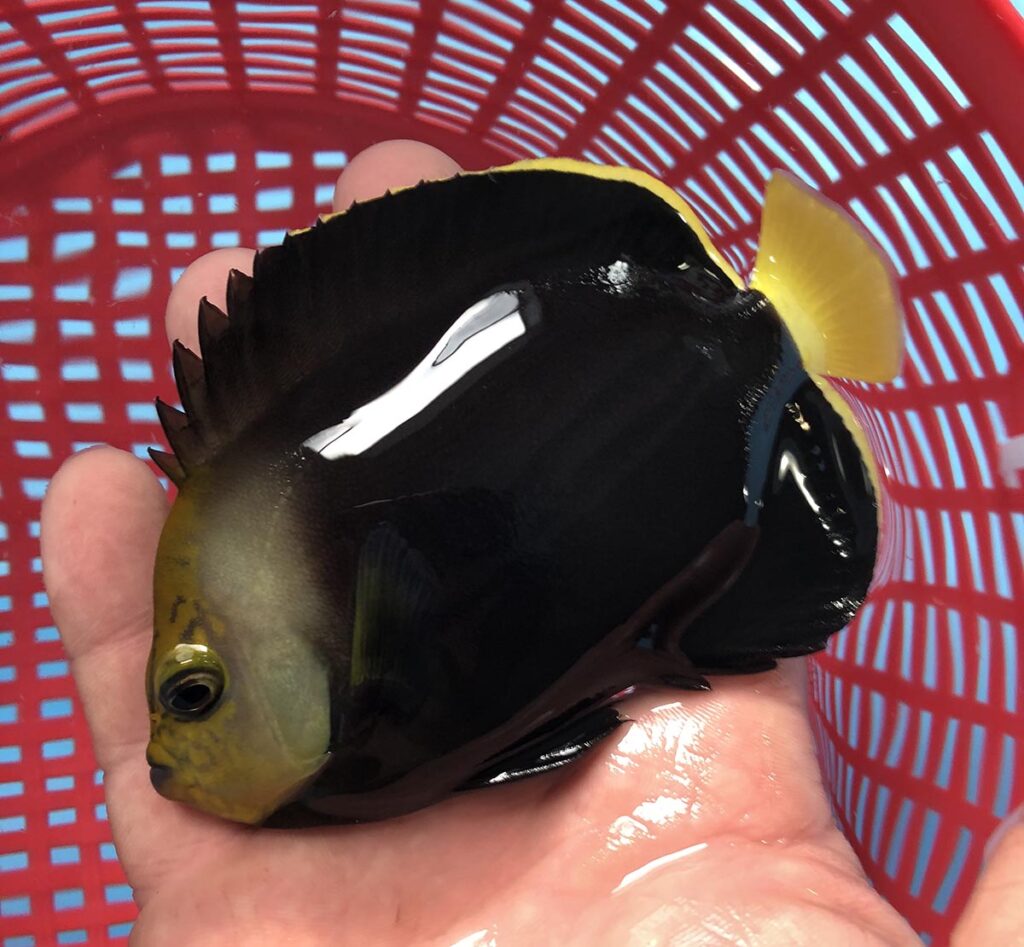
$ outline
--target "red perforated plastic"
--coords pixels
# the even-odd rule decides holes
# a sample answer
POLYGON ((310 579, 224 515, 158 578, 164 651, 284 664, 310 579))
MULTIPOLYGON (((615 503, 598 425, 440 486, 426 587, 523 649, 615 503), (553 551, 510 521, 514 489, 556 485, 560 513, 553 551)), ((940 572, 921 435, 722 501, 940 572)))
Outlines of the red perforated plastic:
POLYGON ((771 167, 786 167, 849 208, 893 257, 909 313, 906 372, 893 385, 843 385, 879 456, 886 486, 884 547, 871 600, 858 621, 812 664, 813 718, 838 817, 878 888, 933 942, 942 942, 966 899, 992 828, 1024 797, 1019 599, 1024 591, 1024 501, 1016 465, 1024 452, 1024 271, 1024 127, 1019 120, 1024 12, 1020 0, 952 4, 929 0, 565 0, 351 0, 330 3, 89 0, 85 3, 0 0, 0 343, 2 350, 2 558, 0 562, 0 926, 4 947, 102 941, 127 935, 134 909, 113 853, 88 738, 42 589, 37 539, 40 497, 61 458, 103 440, 140 454, 159 438, 150 399, 172 393, 161 319, 168 288, 190 258, 215 246, 270 244, 326 207, 344 157, 383 137, 421 137, 476 168, 522 156, 558 153, 644 168, 678 188, 704 218, 717 243, 743 271, 753 259, 763 181, 771 167))

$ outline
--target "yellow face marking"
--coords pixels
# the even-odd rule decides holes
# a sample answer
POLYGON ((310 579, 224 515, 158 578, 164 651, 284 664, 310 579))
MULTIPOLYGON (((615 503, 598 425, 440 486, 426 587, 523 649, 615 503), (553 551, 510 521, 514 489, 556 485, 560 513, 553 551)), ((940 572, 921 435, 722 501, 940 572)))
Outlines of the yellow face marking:
POLYGON ((280 633, 277 627, 232 627, 232 622, 248 625, 253 619, 217 613, 204 594, 202 552, 202 502, 210 488, 202 470, 191 473, 175 502, 158 545, 154 591, 154 642, 146 677, 152 730, 147 754, 158 790, 165 796, 225 818, 252 824, 263 820, 319 772, 328 757, 329 727, 329 697, 326 674, 312 650, 298 637, 286 640, 284 650, 269 648, 267 634, 280 633), (215 672, 224 685, 219 699, 208 711, 191 719, 162 705, 160 688, 177 675, 190 670, 215 672))

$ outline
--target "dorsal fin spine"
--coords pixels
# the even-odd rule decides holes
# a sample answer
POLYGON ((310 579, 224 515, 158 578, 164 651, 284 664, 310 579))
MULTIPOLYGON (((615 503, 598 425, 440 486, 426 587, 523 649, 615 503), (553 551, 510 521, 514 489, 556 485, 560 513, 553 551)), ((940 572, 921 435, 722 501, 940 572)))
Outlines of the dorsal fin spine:
POLYGON ((202 361, 198 356, 179 341, 175 341, 172 348, 172 366, 180 400, 185 411, 190 417, 199 418, 204 417, 207 400, 205 370, 202 361))
POLYGON ((154 448, 149 448, 148 452, 152 460, 169 479, 178 487, 182 485, 186 477, 185 471, 177 457, 173 454, 154 448))
POLYGON ((229 329, 229 321, 227 316, 204 296, 200 301, 198 315, 198 328, 200 351, 204 360, 208 360, 212 353, 217 342, 229 329))
POLYGON ((243 320, 247 325, 251 314, 253 287, 254 281, 252 277, 236 269, 231 269, 228 276, 226 292, 227 310, 228 317, 233 320, 243 320))

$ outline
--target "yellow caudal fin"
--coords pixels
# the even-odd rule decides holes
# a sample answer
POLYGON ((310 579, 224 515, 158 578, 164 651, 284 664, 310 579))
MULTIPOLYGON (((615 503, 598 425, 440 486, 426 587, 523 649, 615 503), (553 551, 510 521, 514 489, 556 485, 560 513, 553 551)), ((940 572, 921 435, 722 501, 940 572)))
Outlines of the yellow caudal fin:
POLYGON ((867 235, 845 212, 788 174, 776 171, 767 185, 758 253, 751 285, 768 297, 793 335, 808 372, 869 382, 889 382, 899 373, 903 354, 903 314, 894 275, 886 258, 867 235))

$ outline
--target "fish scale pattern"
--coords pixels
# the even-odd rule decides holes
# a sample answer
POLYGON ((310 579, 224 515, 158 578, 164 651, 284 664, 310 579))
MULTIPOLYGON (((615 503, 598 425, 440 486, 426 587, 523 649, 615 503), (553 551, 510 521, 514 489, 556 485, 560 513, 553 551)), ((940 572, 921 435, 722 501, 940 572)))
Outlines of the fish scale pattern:
POLYGON ((142 456, 159 438, 151 396, 173 392, 162 326, 163 300, 189 259, 212 248, 269 245, 329 207, 334 179, 350 155, 380 137, 425 137, 477 168, 519 157, 562 154, 645 169, 680 190, 738 270, 748 273, 754 256, 764 183, 772 168, 783 167, 845 206, 889 254, 909 313, 905 372, 890 385, 839 382, 875 449, 884 486, 882 550, 869 602, 853 625, 810 663, 811 717, 836 816, 874 882, 930 943, 943 943, 971 888, 990 832, 1024 797, 1021 601, 1024 597, 1024 401, 1020 389, 1024 364, 1024 137, 1012 96, 1024 75, 1024 7, 1019 0, 980 0, 968 8, 919 0, 297 0, 84 0, 11 0, 0 8, 0 162, 13 171, 0 178, 0 758, 0 935, 4 947, 105 942, 127 937, 135 911, 107 827, 101 780, 42 583, 38 544, 40 499, 61 458, 95 443, 109 442, 142 456))

